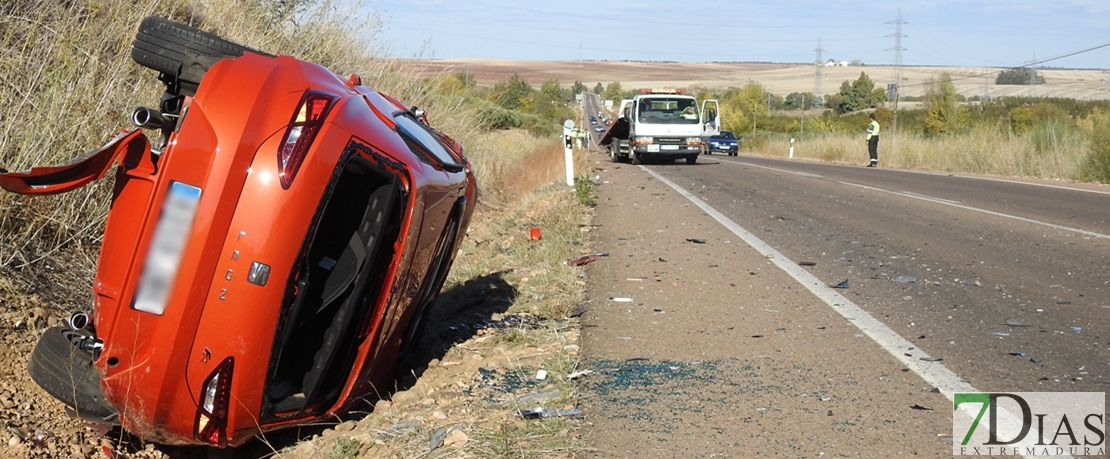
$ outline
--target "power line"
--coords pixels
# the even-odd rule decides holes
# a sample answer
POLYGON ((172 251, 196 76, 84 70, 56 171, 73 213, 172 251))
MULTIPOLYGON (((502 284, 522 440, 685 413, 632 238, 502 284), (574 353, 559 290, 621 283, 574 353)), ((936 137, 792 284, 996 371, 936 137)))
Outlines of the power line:
MULTIPOLYGON (((1027 64, 1010 67, 1006 67, 998 70, 987 71, 982 73, 969 75, 950 79, 954 82, 997 74, 1004 70, 1024 68, 1031 68, 1034 66, 1097 50, 1100 49, 1110 47, 1110 42, 1104 44, 1098 45, 1040 60, 1035 59, 1027 64)), ((922 83, 907 84, 906 87, 920 87, 925 86, 929 83, 924 82, 922 83)))

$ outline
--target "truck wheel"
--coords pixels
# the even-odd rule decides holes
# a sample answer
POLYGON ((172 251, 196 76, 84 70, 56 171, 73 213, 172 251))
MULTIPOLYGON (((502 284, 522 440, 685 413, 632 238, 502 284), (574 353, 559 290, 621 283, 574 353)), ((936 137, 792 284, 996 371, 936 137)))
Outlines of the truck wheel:
POLYGON ((32 379, 49 394, 76 410, 79 415, 101 419, 108 419, 116 415, 116 410, 106 400, 100 385, 101 375, 93 364, 93 354, 89 351, 75 347, 75 342, 87 337, 80 332, 64 327, 54 327, 48 329, 40 339, 32 352, 28 364, 28 372, 32 379))
POLYGON ((613 143, 611 143, 609 149, 609 155, 612 163, 620 163, 620 156, 618 151, 618 147, 613 143))
POLYGON ((244 52, 249 51, 259 54, 265 54, 192 27, 162 18, 151 16, 142 20, 131 49, 131 58, 139 64, 162 73, 161 78, 168 83, 177 83, 179 93, 193 96, 201 79, 210 67, 223 58, 242 56, 244 52))
POLYGON ((696 155, 691 155, 686 157, 686 163, 690 165, 696 164, 696 163, 698 156, 696 155))
POLYGON ((639 165, 642 164, 642 159, 641 155, 634 153, 630 153, 631 164, 635 165, 639 165))

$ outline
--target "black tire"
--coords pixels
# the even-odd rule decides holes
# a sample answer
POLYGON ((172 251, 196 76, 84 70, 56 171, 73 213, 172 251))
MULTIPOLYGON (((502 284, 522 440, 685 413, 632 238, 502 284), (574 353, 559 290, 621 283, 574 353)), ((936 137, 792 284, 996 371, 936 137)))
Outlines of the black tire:
POLYGON ((643 163, 641 155, 637 154, 633 152, 634 153, 630 153, 630 160, 631 164, 635 165, 639 165, 643 163))
POLYGON ((686 157, 686 163, 690 165, 696 164, 698 157, 697 155, 691 155, 686 157))
POLYGON ((102 419, 112 419, 116 414, 117 410, 107 402, 100 385, 101 375, 94 365, 92 352, 76 347, 73 343, 89 336, 83 332, 76 331, 63 327, 54 327, 47 330, 40 339, 32 353, 28 365, 28 371, 32 379, 48 393, 72 408, 81 416, 102 419))
POLYGON ((201 79, 210 67, 223 58, 242 56, 246 51, 265 54, 195 28, 151 15, 142 21, 132 46, 131 57, 137 63, 151 69, 161 72, 163 80, 169 83, 178 82, 183 93, 194 93, 201 79))

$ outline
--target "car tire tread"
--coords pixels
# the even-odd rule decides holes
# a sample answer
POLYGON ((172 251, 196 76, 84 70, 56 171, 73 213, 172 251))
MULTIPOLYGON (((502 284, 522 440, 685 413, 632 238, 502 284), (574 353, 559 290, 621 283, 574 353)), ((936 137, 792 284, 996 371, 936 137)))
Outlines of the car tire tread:
POLYGON ((117 411, 107 402, 100 385, 101 375, 93 364, 93 354, 89 351, 77 348, 67 337, 66 333, 78 333, 63 327, 52 327, 47 330, 36 345, 28 362, 28 372, 33 380, 48 393, 77 411, 79 415, 104 419, 112 418, 117 411))

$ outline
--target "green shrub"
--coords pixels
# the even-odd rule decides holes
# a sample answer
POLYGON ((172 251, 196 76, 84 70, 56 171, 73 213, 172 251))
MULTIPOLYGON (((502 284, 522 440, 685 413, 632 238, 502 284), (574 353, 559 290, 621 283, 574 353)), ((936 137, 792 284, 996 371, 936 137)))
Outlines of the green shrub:
POLYGON ((593 206, 596 202, 597 197, 591 180, 588 175, 580 175, 574 179, 575 193, 578 202, 584 206, 593 206))
POLYGON ((1086 181, 1096 181, 1104 183, 1110 183, 1110 116, 1103 113, 1092 115, 1094 121, 1090 136, 1088 159, 1081 170, 1080 179, 1086 181))

